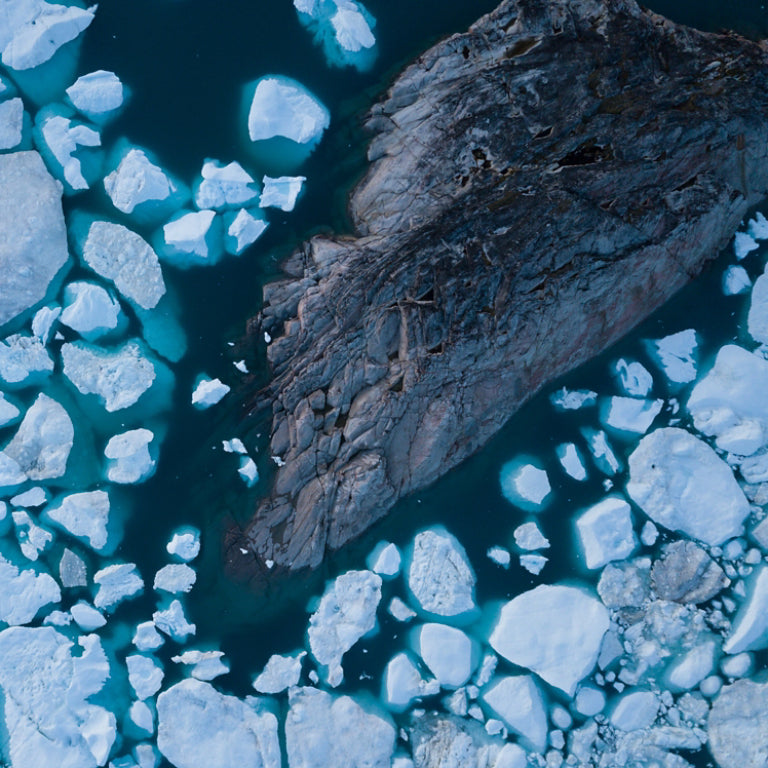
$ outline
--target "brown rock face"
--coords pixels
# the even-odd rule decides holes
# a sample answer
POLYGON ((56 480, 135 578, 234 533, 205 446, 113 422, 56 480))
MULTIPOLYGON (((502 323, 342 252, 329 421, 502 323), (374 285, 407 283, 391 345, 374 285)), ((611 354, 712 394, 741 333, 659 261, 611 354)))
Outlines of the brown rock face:
POLYGON ((247 545, 254 569, 269 559, 285 570, 318 566, 327 550, 338 548, 383 516, 399 497, 430 484, 484 444, 524 402, 548 381, 604 349, 684 285, 726 244, 748 207, 764 197, 768 188, 768 58, 763 48, 737 37, 701 34, 641 10, 632 0, 508 0, 465 33, 441 42, 405 70, 369 117, 371 166, 349 202, 358 238, 315 238, 290 260, 290 278, 267 286, 259 326, 274 338, 268 349, 274 381, 253 408, 269 404, 274 415, 270 450, 286 462, 237 546, 247 545))

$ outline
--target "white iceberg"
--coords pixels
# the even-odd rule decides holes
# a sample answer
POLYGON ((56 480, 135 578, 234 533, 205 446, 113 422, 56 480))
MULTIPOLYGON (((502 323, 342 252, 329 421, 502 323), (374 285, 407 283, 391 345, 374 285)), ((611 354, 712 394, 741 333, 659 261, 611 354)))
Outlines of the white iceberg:
POLYGON ((139 700, 144 700, 155 695, 160 689, 165 675, 162 667, 156 659, 139 654, 126 656, 129 682, 139 700))
POLYGON ((252 487, 259 479, 258 469, 253 459, 247 456, 240 456, 240 465, 238 469, 238 474, 241 476, 247 487, 252 487))
POLYGON ((576 520, 576 529, 586 565, 590 569, 601 568, 609 562, 628 558, 634 551, 638 544, 633 528, 630 505, 622 498, 615 496, 609 496, 585 511, 576 520))
POLYGON ((219 676, 226 674, 230 671, 228 663, 223 660, 224 654, 222 651, 209 650, 210 651, 190 650, 171 658, 173 663, 187 665, 192 667, 190 674, 195 679, 205 681, 209 681, 214 679, 219 676))
POLYGON ((24 121, 24 108, 22 99, 17 97, 0 103, 0 151, 12 149, 18 146, 22 140, 24 121))
POLYGON ((609 722, 616 728, 623 731, 635 731, 648 728, 655 722, 661 703, 657 694, 651 691, 638 690, 625 693, 615 703, 609 716, 609 722))
POLYGON ((520 549, 528 551, 550 548, 550 542, 543 534, 535 522, 528 522, 521 525, 514 529, 513 536, 516 544, 520 549))
POLYGON ((486 555, 491 561, 508 570, 511 562, 511 554, 508 549, 498 546, 492 546, 487 550, 486 555))
POLYGON ((89 227, 83 250, 83 258, 86 264, 100 276, 113 282, 118 291, 127 299, 143 309, 153 309, 158 303, 166 290, 161 269, 157 255, 147 242, 138 235, 122 225, 104 221, 95 221, 89 227))
POLYGON ((33 335, 39 338, 44 345, 48 345, 53 327, 57 321, 61 313, 61 307, 57 305, 52 305, 40 308, 33 317, 31 326, 33 335))
POLYGON ((221 252, 221 223, 214 210, 202 210, 177 214, 163 226, 163 246, 161 253, 165 261, 181 268, 188 268, 194 266, 210 266, 218 262, 221 252))
POLYGON ((407 583, 410 591, 421 610, 428 614, 455 619, 472 615, 477 608, 474 597, 475 576, 464 550, 456 538, 443 529, 436 528, 424 531, 416 535, 407 567, 407 583))
POLYGON ((749 333, 758 343, 764 344, 768 344, 768 274, 763 273, 756 281, 752 290, 747 320, 747 325, 749 333))
POLYGON ((742 260, 750 252, 759 248, 758 244, 748 232, 737 232, 734 237, 733 250, 734 248, 734 254, 737 260, 742 260))
POLYGON ((649 354, 659 366, 672 384, 686 384, 696 379, 697 367, 696 351, 698 347, 698 338, 695 330, 688 329, 657 340, 649 340, 646 344, 649 354))
POLYGON ((715 546, 743 533, 743 522, 749 513, 749 505, 730 468, 707 444, 682 429, 670 427, 656 430, 643 438, 629 458, 630 478, 626 488, 629 496, 655 523, 715 546))
POLYGON ((239 255, 259 238, 267 228, 268 224, 259 211, 256 216, 250 210, 241 209, 236 213, 226 213, 223 220, 225 229, 224 246, 226 252, 233 255, 239 255))
POLYGON ((143 591, 144 583, 134 563, 121 563, 110 565, 94 573, 93 582, 98 588, 93 604, 98 608, 110 611, 117 605, 127 599, 133 598, 143 591))
POLYGON ((608 611, 597 598, 577 587, 562 585, 541 585, 517 596, 503 606, 490 634, 489 643, 496 652, 512 663, 529 669, 537 674, 546 682, 573 697, 578 684, 594 667, 598 658, 603 637, 610 624, 608 611))
POLYGON ((136 403, 146 391, 150 389, 156 377, 155 367, 136 340, 129 340, 118 347, 107 349, 94 346, 84 342, 65 343, 61 349, 64 376, 84 395, 92 394, 96 395, 106 410, 112 412, 127 408, 136 403))
POLYGON ((724 295, 729 296, 737 295, 745 293, 752 287, 752 283, 746 270, 740 266, 729 266, 723 274, 722 283, 722 288, 724 295))
POLYGON ((276 207, 288 213, 293 210, 306 178, 302 176, 290 176, 272 177, 264 175, 263 180, 263 189, 259 204, 261 208, 276 207))
POLYGON ((12 402, 8 399, 4 393, 0 392, 0 427, 4 427, 12 424, 20 418, 21 414, 21 410, 12 402))
POLYGON ((243 768, 249 766, 264 768, 281 768, 281 752, 279 743, 277 718, 260 700, 254 699, 247 701, 219 693, 209 683, 187 678, 159 695, 157 702, 158 725, 157 746, 164 757, 177 768, 199 768, 204 765, 219 768, 243 768))
POLYGON ((469 681, 479 659, 479 649, 469 636, 460 629, 439 623, 427 623, 414 630, 413 638, 414 648, 442 688, 459 688, 469 681))
POLYGON ((199 409, 204 409, 216 404, 230 391, 230 387, 222 382, 217 378, 211 379, 201 376, 196 384, 192 396, 192 404, 199 409))
POLYGON ((366 559, 366 564, 370 570, 385 578, 392 578, 399 574, 401 565, 401 555, 397 546, 390 542, 382 541, 377 544, 366 559))
POLYGON ((556 450, 556 454, 561 465, 567 474, 574 479, 580 482, 587 479, 587 473, 581 453, 574 443, 564 443, 557 446, 556 450))
POLYGON ((509 729, 519 735, 527 746, 536 752, 543 753, 547 745, 548 726, 546 709, 542 695, 532 675, 518 675, 497 678, 482 692, 482 700, 509 729))
POLYGON ((22 554, 28 559, 35 562, 53 540, 53 534, 48 530, 35 522, 26 510, 17 510, 12 513, 13 523, 16 529, 16 535, 22 554))
POLYGON ((161 647, 165 641, 156 628, 152 621, 146 621, 137 625, 132 640, 133 643, 139 651, 154 651, 161 647))
POLYGON ((67 96, 74 107, 83 114, 94 119, 102 119, 122 106, 126 96, 125 88, 120 80, 114 72, 102 70, 98 70, 79 77, 66 91, 67 96))
POLYGON ((170 603, 167 608, 159 610, 153 613, 152 619, 156 627, 162 632, 172 639, 178 642, 183 642, 191 635, 196 634, 196 625, 188 622, 181 603, 178 599, 174 599, 170 603))
POLYGON ((47 503, 48 497, 46 490, 39 486, 37 486, 14 496, 10 500, 11 506, 30 508, 39 507, 47 503))
POLYGON ((559 411, 576 410, 593 405, 597 402, 597 393, 590 390, 569 390, 564 387, 549 396, 552 404, 559 411))
POLYGON ((734 619, 731 631, 728 635, 722 649, 729 654, 737 654, 747 651, 762 649, 768 647, 768 567, 764 564, 760 564, 750 579, 747 598, 740 608, 734 619))
POLYGON ((216 160, 206 160, 203 166, 201 174, 201 180, 196 186, 194 193, 195 204, 200 211, 206 209, 221 210, 242 206, 255 200, 258 196, 258 190, 254 187, 255 181, 242 167, 238 162, 232 162, 223 166, 216 160))
POLYGON ((59 564, 59 574, 62 586, 65 588, 75 588, 87 586, 87 571, 86 566, 83 560, 71 550, 67 548, 62 554, 59 564))
POLYGON ((257 81, 248 116, 248 130, 251 141, 258 141, 278 137, 283 137, 302 144, 310 144, 318 141, 330 122, 330 115, 327 109, 301 84, 287 77, 273 76, 266 76, 257 81))
POLYGON ((78 123, 54 110, 47 110, 37 114, 35 136, 43 143, 39 147, 49 161, 52 172, 72 190, 79 191, 89 189, 91 180, 87 179, 83 169, 81 160, 77 155, 81 147, 94 148, 102 146, 100 132, 84 124, 78 123))
POLYGON ((548 558, 539 554, 522 554, 519 558, 520 565, 529 572, 534 575, 539 575, 548 561, 548 558))
POLYGON ((61 602, 61 591, 55 580, 48 573, 40 573, 29 568, 20 570, 0 555, 0 621, 10 625, 21 625, 30 623, 44 606, 61 602))
POLYGON ((82 631, 90 632, 100 628, 106 625, 107 621, 103 614, 87 602, 79 601, 72 606, 70 610, 72 617, 82 631))
POLYGON ((64 290, 63 301, 64 306, 60 318, 60 322, 78 332, 87 340, 92 341, 117 328, 121 313, 121 308, 119 303, 108 291, 98 284, 85 281, 75 281, 67 285, 64 290))
POLYGON ((515 459, 508 462, 502 467, 500 475, 501 490, 505 498, 513 504, 528 511, 537 511, 548 502, 551 491, 551 486, 546 471, 535 464, 526 462, 520 459, 515 459))
POLYGON ((185 562, 188 562, 195 559, 199 553, 200 549, 200 533, 197 529, 190 527, 184 527, 175 532, 166 546, 167 552, 185 562))
POLYGON ((381 597, 381 577, 370 571, 348 571, 336 578, 325 591, 316 610, 309 619, 308 636, 310 651, 318 664, 324 667, 324 677, 330 686, 337 687, 343 681, 342 657, 359 639, 376 627, 376 613, 381 597))
POLYGON ((391 710, 399 712, 404 710, 410 706, 414 699, 437 694, 440 690, 440 683, 435 680, 425 680, 415 662, 408 653, 401 652, 395 655, 387 664, 384 671, 382 687, 384 701, 391 710))
POLYGON ((48 507, 45 511, 45 517, 52 522, 75 537, 86 542, 95 551, 102 551, 107 544, 108 536, 107 524, 109 519, 110 505, 109 495, 102 490, 70 494, 57 503, 48 507))
POLYGON ((656 417, 661 411, 664 403, 662 399, 649 400, 632 397, 615 396, 604 401, 601 411, 601 422, 607 427, 622 433, 645 434, 648 430, 656 417))
POLYGON ((196 582, 196 572, 190 566, 183 564, 169 564, 161 568, 155 575, 153 586, 154 589, 164 591, 170 593, 186 593, 190 591, 196 582))
POLYGON ((156 463, 150 454, 149 447, 154 437, 153 431, 143 428, 139 428, 116 435, 110 438, 104 450, 104 454, 107 459, 107 476, 110 481, 122 484, 133 484, 141 482, 151 476, 154 472, 156 463))
POLYGON ((622 390, 628 396, 643 398, 647 397, 651 390, 653 385, 653 378, 649 371, 640 363, 636 361, 631 361, 621 358, 616 361, 612 366, 612 370, 618 380, 622 390))
POLYGON ((51 357, 39 337, 23 334, 13 334, 0 341, 0 380, 11 386, 25 386, 44 379, 53 371, 54 365, 51 357))
POLYGON ((581 432, 588 446, 595 464, 601 472, 609 476, 614 475, 621 470, 621 463, 608 440, 607 436, 603 430, 597 430, 590 427, 582 427, 581 432))
POLYGON ((306 652, 301 652, 294 655, 272 655, 262 671, 253 681, 253 688, 260 693, 273 694, 279 693, 298 684, 301 676, 303 658, 306 656, 306 652))

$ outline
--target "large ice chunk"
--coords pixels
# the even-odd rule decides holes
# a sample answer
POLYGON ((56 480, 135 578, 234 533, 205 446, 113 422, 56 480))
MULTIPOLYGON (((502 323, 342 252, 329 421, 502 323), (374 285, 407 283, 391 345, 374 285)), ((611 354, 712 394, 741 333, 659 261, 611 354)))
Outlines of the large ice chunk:
POLYGON ((166 289, 157 255, 147 242, 137 234, 121 225, 105 221, 94 221, 89 228, 83 250, 83 258, 87 265, 102 277, 112 281, 119 292, 127 299, 143 309, 152 309, 158 304, 166 289))
POLYGON ((327 109, 301 84, 287 77, 273 76, 266 76, 257 81, 248 117, 248 130, 251 141, 265 140, 275 137, 283 137, 302 144, 310 144, 318 141, 330 122, 330 115, 327 109))
POLYGON ((154 590, 160 590, 171 593, 189 592, 195 584, 196 578, 196 572, 190 566, 183 564, 169 564, 161 568, 155 575, 153 586, 154 590))
POLYGON ((383 699, 389 708, 395 711, 402 711, 409 707, 413 700, 424 696, 435 695, 440 691, 440 683, 435 680, 425 680, 415 662, 408 653, 402 652, 395 655, 387 664, 384 671, 382 686, 383 699))
POLYGON ((293 210, 306 178, 302 176, 290 176, 272 177, 264 175, 263 180, 263 189, 259 204, 261 208, 276 207, 288 213, 293 210))
POLYGON ((376 626, 376 613, 381 597, 382 578, 370 571, 348 571, 336 578, 323 594, 317 609, 310 618, 308 632, 310 651, 317 662, 325 668, 324 675, 329 685, 336 687, 343 679, 341 660, 344 654, 362 637, 376 626))
POLYGON ((109 495, 103 489, 94 491, 70 494, 54 505, 48 507, 45 511, 45 517, 52 522, 75 537, 87 542, 90 547, 97 551, 103 550, 107 543, 108 537, 107 525, 109 517, 110 505, 109 495))
POLYGON ((250 210, 240 209, 236 214, 231 212, 224 215, 225 234, 224 239, 224 247, 227 253, 238 255, 257 240, 267 228, 268 224, 260 212, 256 217, 250 210))
POLYGON ((627 484, 627 491, 632 500, 655 522, 714 546, 743 533, 742 523, 749 513, 749 505, 730 468, 707 444, 682 429, 670 427, 656 430, 642 439, 639 445, 629 457, 630 480, 627 484))
POLYGON ((122 106, 126 95, 123 84, 114 72, 102 70, 98 70, 79 77, 66 91, 70 101, 79 112, 93 119, 102 119, 122 106))
POLYGON ((38 573, 30 568, 21 570, 0 556, 0 621, 10 625, 20 625, 30 623, 45 605, 61 602, 61 593, 58 585, 48 573, 38 573))
POLYGON ((542 585, 517 596, 502 607, 489 638, 490 646, 511 663, 530 669, 547 682, 572 697, 579 682, 593 669, 598 657, 603 636, 610 626, 608 611, 597 598, 577 587, 562 585, 542 585))
POLYGON ((154 365, 143 351, 140 344, 134 340, 129 340, 119 347, 104 349, 82 342, 67 343, 62 346, 61 353, 64 374, 81 394, 95 394, 107 411, 111 412, 127 408, 137 402, 142 395, 152 386, 156 376, 154 365))
POLYGON ((108 566, 96 572, 93 578, 94 584, 98 586, 98 590, 93 603, 97 608, 111 610, 118 604, 139 594, 143 589, 144 583, 134 563, 120 563, 108 566))
POLYGON ((724 651, 729 654, 737 654, 745 651, 761 649, 768 647, 768 566, 761 564, 751 578, 747 598, 734 619, 732 629, 723 646, 724 651))
POLYGON ((520 459, 515 459, 503 465, 500 475, 501 490, 506 499, 513 504, 529 511, 538 511, 548 500, 551 490, 547 472, 537 464, 524 461, 520 459))
POLYGON ((92 341, 117 328, 121 313, 120 303, 105 289, 96 283, 84 281, 75 281, 67 285, 64 290, 64 307, 60 317, 60 322, 81 334, 85 339, 92 341))
POLYGON ((162 666, 152 657, 139 654, 126 656, 126 662, 128 670, 129 682, 139 700, 143 700, 155 695, 160 689, 165 675, 162 666))
POLYGON ((74 5, 70 6, 48 3, 41 0, 11 0, 3 9, 0 26, 0 51, 2 51, 2 63, 11 69, 22 70, 32 69, 49 60, 61 46, 75 39, 93 20, 96 6, 85 9, 74 5))
POLYGON ((46 158, 53 173, 72 190, 79 191, 88 189, 93 178, 91 173, 85 172, 80 158, 76 156, 81 147, 94 148, 101 146, 101 136, 97 130, 81 123, 77 123, 55 108, 42 110, 37 116, 35 133, 36 141, 42 141, 42 146, 38 145, 46 158), (91 178, 88 180, 84 172, 91 178))
POLYGON ((418 606, 426 613, 441 617, 460 618, 472 614, 476 608, 474 596, 475 576, 463 548, 456 538, 442 528, 432 528, 416 535, 407 569, 407 579, 408 587, 418 606))
MULTIPOLYGON (((61 202, 62 193, 61 186, 47 171, 38 152, 16 152, 0 156, 0 272, 3 286, 0 292, 0 327, 43 300, 56 276, 69 260, 67 238, 61 202)), ((4 26, 0 23, 0 37, 4 26)))
POLYGON ((657 340, 649 340, 646 345, 650 355, 664 372, 671 383, 676 384, 685 384, 692 381, 696 378, 697 367, 696 352, 698 345, 698 339, 695 330, 688 329, 657 340))
POLYGON ((174 599, 170 603, 167 608, 161 609, 153 613, 152 619, 156 627, 165 634, 177 642, 183 642, 187 637, 196 633, 196 625, 188 622, 182 604, 178 599, 174 599))
POLYGON ((22 334, 14 334, 0 341, 0 379, 9 385, 21 387, 29 385, 46 378, 53 370, 53 361, 39 337, 22 334))
POLYGON ((60 477, 65 473, 68 458, 74 442, 74 430, 72 422, 67 412, 61 404, 47 395, 41 393, 27 412, 16 434, 2 453, 17 463, 20 469, 32 481, 52 479, 60 477))
POLYGON ((14 98, 0 103, 0 150, 7 150, 18 146, 22 140, 22 133, 24 125, 24 108, 22 98, 14 98))
POLYGON ((413 635, 415 649, 441 686, 447 688, 458 688, 468 681, 479 659, 479 650, 471 638, 458 628, 436 623, 427 623, 415 630, 413 635))
POLYGON ((713 436, 719 449, 745 456, 752 455, 768 443, 768 403, 762 394, 768 386, 768 362, 760 356, 735 345, 725 345, 718 353, 713 367, 708 374, 697 383, 691 393, 687 406, 693 418, 696 429, 709 436, 713 436))
POLYGON ((535 751, 543 753, 547 745, 548 724, 544 701, 535 679, 530 675, 519 675, 497 678, 483 691, 482 698, 484 703, 514 732, 520 735, 526 744, 535 751))
POLYGON ((223 166, 217 160, 206 160, 203 166, 201 174, 202 178, 194 191, 195 204, 199 210, 207 209, 220 210, 242 206, 255 200, 259 194, 254 186, 254 180, 242 167, 239 163, 233 162, 223 166))
POLYGON ((230 387, 222 382, 217 378, 211 379, 205 376, 201 376, 196 383, 192 396, 192 404, 199 409, 204 409, 216 404, 230 391, 230 387))
POLYGON ((276 694, 298 684, 301 676, 303 658, 307 655, 305 651, 292 655, 272 655, 262 671, 253 681, 253 686, 255 690, 261 693, 276 694))
POLYGON ((149 446, 154 438, 154 433, 143 427, 113 436, 108 442, 104 450, 104 454, 107 459, 107 478, 113 482, 124 484, 132 484, 141 482, 153 474, 156 463, 150 454, 149 446))
POLYGON ((290 768, 348 768, 352 766, 365 766, 369 768, 389 768, 395 744, 396 730, 391 720, 371 707, 364 707, 349 696, 335 697, 323 691, 312 688, 293 688, 289 694, 289 709, 285 722, 286 749, 290 768))
POLYGON ((164 757, 177 768, 199 768, 204 765, 219 768, 243 768, 248 765, 263 768, 280 768, 281 762, 277 718, 261 700, 253 698, 245 702, 237 698, 219 693, 208 683, 188 678, 161 693, 157 701, 158 723, 157 745, 164 757))
POLYGON ((181 268, 188 268, 194 266, 211 266, 217 262, 221 254, 221 241, 220 220, 217 220, 215 210, 202 210, 201 211, 183 212, 174 216, 170 221, 163 226, 163 247, 159 249, 166 262, 173 264, 181 268))
POLYGON ((638 543, 633 530, 630 505, 622 498, 615 496, 609 496, 588 509, 576 519, 576 527, 587 568, 592 569, 600 568, 611 561, 625 559, 631 555, 638 543))
POLYGON ((0 685, 4 694, 4 722, 8 751, 3 753, 15 768, 38 768, 45 766, 92 768, 105 765, 116 735, 115 715, 100 706, 90 703, 88 699, 101 690, 110 673, 108 661, 97 637, 90 635, 78 639, 83 651, 77 658, 71 654, 73 642, 52 627, 13 627, 0 632, 0 685))

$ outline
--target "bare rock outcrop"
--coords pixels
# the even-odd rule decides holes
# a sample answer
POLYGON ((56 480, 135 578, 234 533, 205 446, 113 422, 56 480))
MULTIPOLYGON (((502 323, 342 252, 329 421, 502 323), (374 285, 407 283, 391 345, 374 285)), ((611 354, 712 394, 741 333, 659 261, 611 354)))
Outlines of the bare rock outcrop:
POLYGON ((403 495, 427 486, 483 445, 525 401, 550 380, 607 347, 683 286, 726 244, 749 206, 762 199, 768 189, 768 56, 762 47, 734 35, 702 34, 642 10, 633 0, 507 0, 464 33, 439 43, 406 69, 370 115, 370 170, 351 196, 350 209, 358 237, 314 238, 285 265, 289 278, 265 286, 263 311, 254 326, 254 342, 267 330, 273 381, 250 405, 272 408, 271 452, 285 461, 247 529, 227 555, 231 566, 260 570, 270 560, 280 569, 316 568, 326 554, 364 531, 403 495))

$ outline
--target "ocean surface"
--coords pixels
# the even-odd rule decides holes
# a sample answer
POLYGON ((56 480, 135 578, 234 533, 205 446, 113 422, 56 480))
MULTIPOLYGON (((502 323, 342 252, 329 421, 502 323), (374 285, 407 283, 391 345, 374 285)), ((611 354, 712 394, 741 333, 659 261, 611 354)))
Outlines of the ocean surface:
MULTIPOLYGON (((156 474, 147 482, 122 492, 128 515, 117 558, 136 563, 146 580, 169 559, 164 547, 175 527, 192 523, 204 532, 197 584, 185 600, 190 620, 197 624, 195 647, 221 648, 232 670, 215 682, 219 688, 242 696, 252 693, 251 680, 272 653, 288 653, 304 646, 309 600, 322 592, 324 580, 348 569, 365 567, 365 557, 382 538, 405 547, 421 527, 441 523, 462 542, 477 573, 479 603, 507 598, 541 581, 515 562, 505 571, 485 555, 491 545, 513 548, 512 529, 529 518, 503 497, 498 477, 505 462, 522 455, 533 457, 549 471, 556 501, 537 520, 550 542, 544 574, 548 582, 584 577, 569 520, 573 511, 596 501, 605 491, 606 475, 591 470, 588 482, 574 483, 557 470, 556 445, 579 438, 581 427, 596 425, 594 414, 556 412, 548 396, 562 386, 615 393, 610 363, 623 355, 654 369, 644 341, 693 327, 700 330, 699 367, 706 368, 714 350, 739 334, 737 326, 745 310, 743 297, 725 297, 720 288, 722 271, 733 255, 727 254, 614 348, 556 382, 525 406, 483 450, 424 492, 403 500, 389 517, 361 539, 328 560, 322 572, 258 595, 223 574, 221 540, 229 524, 247 520, 264 488, 264 479, 248 490, 237 474, 237 459, 221 450, 221 440, 242 437, 265 478, 269 475, 268 422, 245 417, 239 398, 266 380, 265 351, 242 346, 247 320, 259 310, 262 284, 279 273, 278 263, 297 244, 317 231, 349 231, 344 200, 364 170, 366 138, 361 128, 362 117, 405 63, 445 35, 462 30, 496 5, 495 0, 365 0, 376 21, 377 57, 369 72, 330 67, 288 1, 224 0, 101 0, 95 20, 84 35, 77 75, 97 69, 113 70, 132 91, 127 108, 102 134, 105 146, 121 137, 152 152, 159 164, 190 185, 207 158, 248 163, 249 149, 243 126, 242 91, 245 84, 265 74, 288 75, 309 88, 331 111, 331 127, 300 172, 307 177, 306 190, 294 212, 272 216, 267 233, 239 258, 226 258, 212 269, 166 270, 188 338, 188 353, 173 369, 177 381, 156 474), (190 392, 201 371, 230 383, 234 391, 215 408, 201 412, 190 407, 190 392), (251 373, 245 378, 232 363, 244 358, 251 373)), ((707 30, 733 29, 752 37, 768 36, 768 12, 758 0, 656 0, 648 5, 674 19, 707 30)), ((378 689, 382 669, 399 642, 400 626, 393 620, 345 657, 346 681, 339 690, 378 689)), ((156 607, 149 588, 144 596, 120 607, 118 624, 143 619, 156 607)), ((108 213, 103 196, 86 194, 65 200, 66 209, 108 213)), ((611 481, 621 487, 626 476, 622 469, 611 481)), ((755 278, 761 266, 756 257, 749 269, 755 278)), ((675 397, 661 385, 656 397, 675 397)), ((622 460, 630 448, 615 445, 622 460)), ((166 684, 175 679, 170 663, 166 684)))

